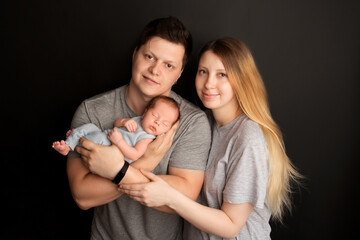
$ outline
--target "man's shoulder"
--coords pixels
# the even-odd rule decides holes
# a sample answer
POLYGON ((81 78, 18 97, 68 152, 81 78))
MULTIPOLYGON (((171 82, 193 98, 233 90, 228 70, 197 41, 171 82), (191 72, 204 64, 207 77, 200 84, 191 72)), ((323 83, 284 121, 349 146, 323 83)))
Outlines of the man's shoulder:
POLYGON ((180 110, 181 117, 182 117, 189 115, 194 116, 206 117, 205 113, 197 106, 186 99, 184 98, 172 91, 170 95, 170 97, 171 97, 178 102, 180 110))
POLYGON ((124 92, 125 86, 122 86, 96 95, 87 99, 84 100, 84 104, 88 106, 93 106, 105 104, 110 104, 121 97, 123 90, 124 92))
POLYGON ((189 101, 183 98, 176 93, 172 92, 170 96, 176 100, 179 104, 180 110, 180 117, 181 121, 180 122, 179 129, 185 134, 193 137, 196 135, 201 135, 206 137, 210 139, 210 124, 206 113, 197 106, 189 101))

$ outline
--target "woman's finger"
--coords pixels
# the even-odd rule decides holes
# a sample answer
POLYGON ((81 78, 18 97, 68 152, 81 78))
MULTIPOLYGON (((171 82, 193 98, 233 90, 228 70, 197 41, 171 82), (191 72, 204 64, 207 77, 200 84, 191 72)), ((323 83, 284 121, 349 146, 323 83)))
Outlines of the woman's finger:
POLYGON ((151 172, 141 169, 140 168, 140 172, 146 177, 150 180, 153 181, 161 179, 161 178, 157 176, 151 172))

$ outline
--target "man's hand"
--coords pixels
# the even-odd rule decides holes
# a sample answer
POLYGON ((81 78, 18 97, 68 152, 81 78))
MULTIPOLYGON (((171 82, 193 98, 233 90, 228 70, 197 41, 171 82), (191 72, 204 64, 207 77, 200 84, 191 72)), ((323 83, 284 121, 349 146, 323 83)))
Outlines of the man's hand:
POLYGON ((161 156, 160 158, 162 158, 170 148, 172 144, 173 139, 176 133, 178 125, 179 125, 179 121, 177 121, 171 128, 167 133, 157 136, 155 140, 150 144, 149 145, 146 151, 143 156, 145 157, 154 158, 161 156))
POLYGON ((118 148, 114 145, 110 146, 104 146, 96 144, 82 137, 80 141, 81 146, 77 146, 75 149, 81 156, 82 161, 85 166, 92 172, 98 175, 108 179, 112 180, 120 170, 124 163, 124 157, 118 148))

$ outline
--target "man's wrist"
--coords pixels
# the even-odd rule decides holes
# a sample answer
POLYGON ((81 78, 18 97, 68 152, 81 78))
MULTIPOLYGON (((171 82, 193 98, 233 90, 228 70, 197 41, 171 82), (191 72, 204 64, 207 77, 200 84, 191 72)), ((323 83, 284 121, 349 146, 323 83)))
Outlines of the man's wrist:
POLYGON ((124 164, 117 174, 113 179, 112 182, 116 184, 119 184, 124 177, 128 169, 129 165, 129 163, 128 162, 124 160, 124 164))

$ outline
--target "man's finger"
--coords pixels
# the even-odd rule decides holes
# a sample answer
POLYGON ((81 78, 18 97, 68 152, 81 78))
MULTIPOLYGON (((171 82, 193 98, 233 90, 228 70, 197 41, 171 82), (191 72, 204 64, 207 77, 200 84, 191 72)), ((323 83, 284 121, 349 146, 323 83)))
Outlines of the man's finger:
POLYGON ((90 157, 89 156, 90 152, 86 149, 80 146, 76 146, 75 149, 76 153, 77 152, 82 156, 90 157))
POLYGON ((81 158, 82 162, 85 167, 89 168, 89 166, 88 161, 89 161, 87 157, 83 156, 81 156, 81 158))
POLYGON ((168 142, 166 143, 172 142, 173 139, 176 133, 180 120, 179 119, 165 135, 164 140, 164 141, 168 142))
POLYGON ((83 148, 90 150, 92 150, 94 148, 95 144, 96 143, 94 143, 91 141, 90 141, 83 137, 83 138, 80 139, 80 143, 82 147, 83 145, 83 148))

